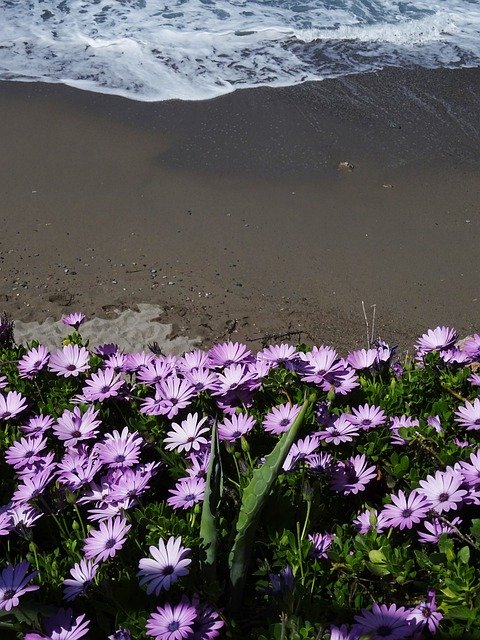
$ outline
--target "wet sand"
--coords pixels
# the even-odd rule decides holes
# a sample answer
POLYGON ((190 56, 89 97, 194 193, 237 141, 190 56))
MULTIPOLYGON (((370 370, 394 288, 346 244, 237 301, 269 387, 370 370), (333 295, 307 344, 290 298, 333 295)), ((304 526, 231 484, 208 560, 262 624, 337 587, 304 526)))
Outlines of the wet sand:
POLYGON ((222 339, 246 340, 255 349, 263 339, 331 343, 343 352, 366 344, 362 300, 370 319, 375 304, 375 335, 410 348, 417 335, 441 323, 455 326, 463 335, 479 329, 480 290, 478 247, 480 218, 480 69, 460 70, 392 70, 281 89, 244 90, 206 102, 143 103, 46 84, 0 82, 0 310, 26 322, 81 309, 90 316, 114 317, 115 310, 146 303, 163 307, 162 322, 173 323, 173 334, 200 336, 205 346, 222 339), (339 168, 339 163, 349 163, 353 170, 339 168))

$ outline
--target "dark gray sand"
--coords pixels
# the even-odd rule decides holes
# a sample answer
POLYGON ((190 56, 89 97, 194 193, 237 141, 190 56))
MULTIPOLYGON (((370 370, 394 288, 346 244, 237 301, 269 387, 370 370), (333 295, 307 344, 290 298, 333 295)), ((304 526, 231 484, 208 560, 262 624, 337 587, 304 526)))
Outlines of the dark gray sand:
POLYGON ((452 324, 464 335, 480 328, 480 70, 393 70, 278 89, 244 90, 207 102, 142 103, 48 84, 0 83, 0 310, 21 321, 36 320, 78 310, 106 318, 115 309, 146 302, 164 307, 162 322, 172 322, 176 333, 204 338, 204 345, 231 337, 257 347, 264 336, 275 335, 274 341, 329 343, 342 351, 366 345, 362 300, 370 318, 376 304, 375 335, 406 348, 430 326, 452 324))

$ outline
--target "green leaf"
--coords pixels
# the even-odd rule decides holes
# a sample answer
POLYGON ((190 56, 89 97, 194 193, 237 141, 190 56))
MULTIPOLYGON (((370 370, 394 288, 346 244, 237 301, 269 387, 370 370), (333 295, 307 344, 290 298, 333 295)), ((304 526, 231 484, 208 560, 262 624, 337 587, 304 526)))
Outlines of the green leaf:
POLYGON ((386 562, 386 558, 382 550, 372 550, 368 553, 370 561, 376 564, 385 564, 386 562))
POLYGON ((464 546, 459 550, 457 555, 460 561, 464 564, 468 564, 470 557, 470 550, 468 546, 464 546))

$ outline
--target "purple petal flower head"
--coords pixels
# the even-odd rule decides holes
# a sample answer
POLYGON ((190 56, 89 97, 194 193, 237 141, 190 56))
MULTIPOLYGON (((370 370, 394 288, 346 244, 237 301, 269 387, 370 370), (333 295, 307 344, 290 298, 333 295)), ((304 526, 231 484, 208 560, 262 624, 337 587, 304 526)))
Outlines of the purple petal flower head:
MULTIPOLYGON (((213 640, 219 636, 220 630, 224 625, 223 621, 220 617, 218 612, 212 607, 210 605, 201 603, 198 596, 194 595, 191 601, 191 605, 195 607, 197 616, 194 622, 192 640, 213 640)), ((184 602, 189 600, 183 598, 184 602)))
POLYGON ((390 423, 390 428, 392 435, 391 439, 391 443, 402 446, 408 443, 406 439, 399 435, 399 429, 404 428, 419 427, 419 420, 405 415, 399 416, 401 417, 396 416, 392 417, 390 423))
POLYGON ((392 371, 396 379, 400 379, 403 375, 404 371, 404 366, 403 368, 402 364, 398 361, 392 365, 392 371))
POLYGON ((453 365, 458 364, 464 365, 470 363, 471 360, 467 354, 462 350, 454 346, 453 348, 440 351, 440 358, 444 363, 453 365))
POLYGON ((133 640, 131 633, 126 629, 122 628, 117 630, 114 634, 108 636, 108 640, 133 640))
POLYGON ((63 600, 70 601, 81 595, 85 595, 89 587, 93 581, 98 570, 98 565, 91 560, 83 559, 78 563, 76 563, 70 571, 71 578, 63 580, 64 588, 63 600))
POLYGON ((417 353, 417 357, 422 359, 425 354, 432 351, 439 351, 447 349, 453 346, 458 337, 457 333, 454 329, 443 326, 430 329, 420 337, 415 346, 417 353))
POLYGON ((443 619, 443 615, 437 610, 435 599, 435 591, 431 590, 428 593, 427 600, 421 603, 411 611, 409 618, 415 621, 420 628, 424 628, 426 627, 431 634, 435 634, 439 628, 441 620, 443 619))
POLYGON ((442 432, 442 427, 439 416, 429 416, 427 419, 427 424, 432 428, 438 433, 442 432))
POLYGON ((12 504, 8 511, 12 518, 13 522, 14 528, 21 528, 28 529, 32 527, 36 521, 42 517, 43 513, 32 506, 28 504, 12 504))
POLYGON ((74 618, 72 610, 61 609, 53 616, 45 619, 44 625, 45 629, 45 634, 31 633, 26 634, 24 640, 78 640, 86 635, 89 630, 89 621, 84 614, 74 618))
POLYGON ((467 380, 473 386, 480 386, 480 375, 476 373, 474 373, 468 377, 467 380))
POLYGON ((189 477, 197 477, 206 478, 210 456, 210 452, 207 448, 196 454, 189 454, 189 466, 186 470, 189 477))
POLYGON ((120 373, 128 371, 128 363, 126 354, 117 350, 116 352, 110 355, 105 358, 104 367, 106 369, 112 369, 116 373, 120 373))
POLYGON ((302 380, 319 384, 324 383, 324 376, 328 373, 340 368, 338 354, 334 349, 328 346, 321 345, 320 347, 313 347, 311 351, 306 353, 300 353, 299 356, 302 362, 300 370, 303 375, 302 380))
POLYGON ((233 442, 252 430, 255 425, 255 418, 252 417, 245 414, 234 414, 229 418, 225 417, 222 423, 218 425, 218 433, 219 439, 224 441, 233 442))
POLYGON ((38 574, 37 570, 29 574, 29 562, 23 561, 15 566, 9 565, 5 567, 0 575, 0 610, 10 611, 14 607, 18 606, 20 597, 26 593, 31 591, 38 590, 40 586, 34 585, 28 585, 28 582, 38 574))
POLYGON ((208 352, 208 358, 209 366, 213 368, 228 367, 229 365, 241 363, 248 363, 252 361, 252 357, 251 353, 244 344, 239 343, 235 343, 231 342, 221 343, 214 345, 208 352))
POLYGON ((168 490, 171 495, 167 500, 167 503, 175 509, 187 509, 193 506, 197 503, 203 501, 206 483, 205 479, 200 477, 190 477, 180 479, 173 490, 168 490))
POLYGON ((447 468, 446 472, 437 471, 434 476, 428 475, 426 480, 422 480, 418 483, 422 486, 418 490, 418 494, 423 494, 426 498, 431 508, 437 513, 443 513, 451 510, 455 510, 463 503, 464 499, 467 494, 466 490, 460 488, 463 483, 463 478, 461 474, 456 472, 451 468, 447 468))
POLYGON ((282 365, 291 370, 294 368, 294 362, 298 357, 298 353, 292 345, 283 343, 280 345, 271 345, 265 348, 257 354, 257 359, 268 363, 273 366, 278 366, 282 365))
POLYGON ((300 439, 292 445, 286 457, 282 467, 284 471, 292 471, 302 460, 306 460, 309 456, 315 452, 319 445, 319 440, 317 435, 307 435, 304 439, 300 439))
POLYGON ((137 380, 145 384, 155 384, 161 382, 173 374, 175 370, 175 364, 171 358, 163 356, 154 356, 154 358, 140 367, 137 373, 137 380))
POLYGON ((15 503, 20 503, 27 502, 41 495, 47 486, 52 481, 56 465, 54 464, 49 464, 41 470, 29 476, 23 476, 21 482, 18 486, 12 497, 12 501, 15 503))
POLYGON ((150 480, 161 466, 159 462, 153 463, 154 462, 143 465, 139 465, 134 469, 129 468, 121 470, 121 476, 115 482, 111 484, 110 499, 114 502, 120 502, 126 499, 136 500, 148 490, 150 480))
POLYGON ((85 321, 86 317, 83 313, 79 312, 75 312, 63 317, 62 320, 65 325, 73 327, 77 331, 81 325, 85 321))
POLYGON ((214 392, 218 391, 218 374, 206 368, 200 368, 185 372, 185 378, 193 387, 197 394, 203 391, 207 391, 214 392))
POLYGON ((356 370, 369 369, 372 365, 376 363, 378 358, 378 349, 362 349, 349 353, 346 360, 351 367, 356 370))
POLYGON ((197 612, 195 607, 185 601, 181 601, 178 605, 173 606, 167 602, 163 607, 157 607, 156 612, 152 613, 146 624, 147 634, 159 640, 182 640, 190 637, 193 633, 193 625, 197 616, 197 612))
POLYGON ((171 375, 156 386, 160 399, 160 414, 165 415, 170 419, 176 416, 180 410, 185 408, 191 403, 192 399, 196 393, 191 384, 185 379, 181 379, 173 375, 171 375))
POLYGON ((31 348, 18 362, 18 369, 21 378, 33 379, 39 372, 45 368, 48 363, 50 354, 47 348, 40 344, 38 347, 31 348))
POLYGON ((480 401, 477 397, 472 404, 468 401, 455 412, 455 421, 466 428, 466 430, 476 430, 480 429, 480 401))
POLYGON ((320 533, 315 533, 313 534, 309 534, 308 538, 312 544, 312 548, 310 554, 315 558, 320 559, 324 558, 328 558, 327 552, 331 545, 333 540, 333 534, 327 533, 324 534, 320 533))
POLYGON ((80 447, 77 449, 69 449, 58 464, 57 481, 71 491, 74 492, 91 481, 102 466, 95 451, 90 452, 85 448, 80 447))
POLYGON ((0 394, 0 420, 8 420, 14 417, 26 409, 27 407, 26 399, 19 393, 15 391, 9 391, 6 396, 0 394))
POLYGON ((263 426, 266 431, 274 435, 278 435, 289 430, 295 419, 300 411, 301 407, 297 404, 286 403, 273 408, 266 416, 263 421, 263 426))
POLYGON ((180 452, 184 451, 189 452, 193 449, 195 451, 199 451, 203 445, 207 445, 208 441, 204 434, 210 433, 209 427, 204 425, 209 418, 205 417, 201 419, 197 413, 193 414, 189 413, 186 419, 181 422, 182 424, 172 423, 172 430, 170 430, 164 440, 166 450, 176 450, 180 452))
POLYGON ((98 530, 91 530, 85 541, 84 550, 86 559, 93 559, 97 562, 101 562, 115 556, 123 546, 127 538, 127 535, 132 525, 127 524, 125 518, 118 516, 109 520, 100 523, 98 530))
POLYGON ((317 473, 321 473, 326 471, 330 469, 332 462, 332 455, 327 452, 316 453, 310 454, 305 457, 305 462, 308 468, 317 473))
POLYGON ((402 607, 398 607, 393 604, 389 607, 384 604, 380 605, 374 603, 371 610, 363 609, 360 615, 355 616, 356 623, 353 627, 353 630, 360 635, 366 634, 370 640, 403 640, 411 636, 416 627, 416 623, 408 618, 412 611, 402 607))
POLYGON ((377 533, 381 533, 386 526, 382 514, 378 514, 376 509, 370 508, 359 514, 353 521, 353 524, 358 533, 362 535, 365 535, 374 529, 377 533))
POLYGON ((0 536, 4 536, 9 535, 10 531, 14 528, 14 524, 12 514, 7 510, 0 510, 0 536))
POLYGON ((347 626, 343 624, 340 628, 334 625, 330 627, 330 640, 358 640, 359 637, 357 633, 352 630, 349 630, 347 626))
POLYGON ((86 348, 75 345, 67 345, 53 353, 50 357, 49 366, 49 370, 55 372, 58 376, 69 377, 78 377, 79 374, 89 369, 89 360, 90 354, 86 348))
POLYGON ((40 414, 29 418, 26 424, 19 427, 21 431, 27 434, 32 435, 41 435, 51 427, 53 426, 54 422, 53 418, 47 415, 40 414))
POLYGON ((130 433, 126 426, 121 433, 115 430, 112 434, 106 434, 103 443, 99 444, 97 448, 98 455, 101 462, 112 467, 130 467, 138 463, 141 449, 143 445, 143 440, 137 432, 130 433))
POLYGON ((114 343, 107 343, 98 346, 95 350, 95 353, 103 359, 109 358, 110 356, 114 356, 119 350, 119 346, 114 343))
POLYGON ((294 576, 291 567, 287 565, 278 573, 269 573, 270 585, 268 592, 276 596, 284 596, 290 594, 294 588, 294 576))
POLYGON ((438 543, 442 534, 450 534, 454 532, 454 527, 457 527, 462 521, 458 516, 452 519, 450 524, 446 523, 435 518, 432 522, 426 521, 424 522, 424 526, 427 532, 419 532, 418 537, 420 542, 430 543, 434 544, 438 543))
POLYGON ((411 528, 425 518, 431 507, 424 495, 419 494, 414 490, 407 497, 401 489, 397 495, 391 495, 392 504, 387 504, 384 508, 381 513, 385 527, 397 527, 402 530, 406 528, 411 528))
POLYGON ((348 414, 347 417, 350 423, 359 427, 364 430, 366 430, 377 427, 385 423, 386 419, 386 415, 382 409, 373 405, 366 404, 352 409, 352 414, 348 414))
POLYGON ((465 461, 461 461, 459 465, 459 470, 466 484, 472 487, 475 487, 480 484, 480 449, 470 455, 470 463, 465 461))
POLYGON ((32 468, 38 460, 42 457, 42 453, 47 445, 46 439, 36 435, 23 438, 11 445, 5 452, 5 461, 16 469, 21 470, 25 468, 32 468))
POLYGON ((79 407, 75 407, 73 411, 65 410, 60 418, 58 418, 57 423, 53 429, 54 433, 58 439, 64 442, 65 446, 74 446, 79 442, 97 437, 98 431, 97 427, 101 424, 101 421, 96 419, 99 412, 92 407, 88 408, 83 415, 79 407))
POLYGON ((248 369, 246 365, 240 364, 231 364, 224 369, 223 372, 218 374, 218 389, 215 393, 215 395, 224 395, 233 393, 246 388, 255 380, 256 374, 252 371, 248 369))
POLYGON ((6 377, 7 376, 0 375, 0 389, 2 389, 8 386, 8 381, 6 377))
POLYGON ((125 380, 121 379, 120 374, 116 374, 113 369, 107 368, 91 374, 91 378, 85 381, 86 384, 82 390, 84 396, 87 401, 92 402, 97 401, 102 402, 106 399, 119 396, 126 384, 125 380))
POLYGON ((197 349, 186 353, 178 359, 178 366, 181 371, 186 372, 192 372, 201 369, 208 369, 208 354, 204 350, 197 349))
POLYGON ((480 334, 475 334, 468 338, 463 341, 463 351, 468 355, 471 360, 476 361, 480 359, 480 334))
POLYGON ((347 415, 343 414, 337 418, 323 430, 318 432, 317 434, 320 440, 337 445, 344 442, 351 442, 353 438, 359 435, 358 427, 356 425, 352 425, 347 415))
POLYGON ((149 595, 154 593, 158 596, 162 589, 169 590, 172 584, 178 580, 182 576, 188 575, 189 571, 188 566, 192 560, 188 557, 191 549, 183 547, 181 537, 175 538, 172 535, 165 544, 161 538, 157 547, 153 546, 148 547, 152 558, 142 558, 139 563, 140 570, 137 574, 140 586, 147 585, 146 591, 149 595))
POLYGON ((153 361, 154 357, 151 353, 141 352, 133 353, 126 354, 127 356, 126 366, 127 368, 126 370, 133 373, 139 371, 141 367, 153 361))
POLYGON ((344 461, 337 462, 332 471, 331 488, 335 491, 345 495, 356 494, 360 491, 364 491, 366 486, 372 479, 376 477, 377 472, 375 466, 369 466, 365 456, 361 454, 344 461))

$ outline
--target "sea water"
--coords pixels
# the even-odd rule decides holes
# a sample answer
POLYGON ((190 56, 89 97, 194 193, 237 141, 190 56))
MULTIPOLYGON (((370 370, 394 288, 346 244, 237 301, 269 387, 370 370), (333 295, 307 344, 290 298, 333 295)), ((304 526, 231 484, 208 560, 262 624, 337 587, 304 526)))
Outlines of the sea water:
POLYGON ((480 0, 204 0, 0 0, 0 80, 57 82, 93 91, 115 94, 142 101, 158 101, 170 99, 194 100, 211 98, 237 89, 256 86, 281 86, 355 73, 371 72, 388 66, 407 67, 471 67, 480 65, 480 0))

